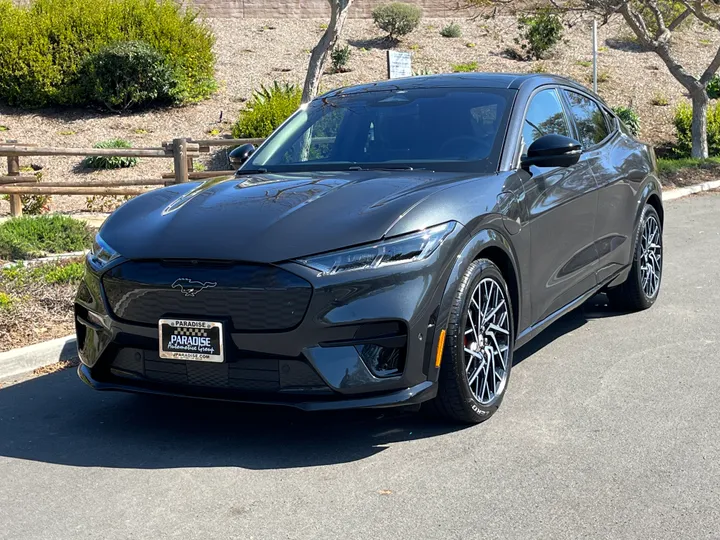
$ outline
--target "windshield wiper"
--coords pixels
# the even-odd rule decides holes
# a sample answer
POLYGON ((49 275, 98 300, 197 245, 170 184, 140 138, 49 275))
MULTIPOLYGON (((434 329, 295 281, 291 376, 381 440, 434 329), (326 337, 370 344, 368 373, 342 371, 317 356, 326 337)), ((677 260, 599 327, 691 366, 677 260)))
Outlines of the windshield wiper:
POLYGON ((260 168, 256 169, 252 169, 244 170, 240 169, 236 171, 235 175, 237 176, 247 174, 263 174, 268 172, 268 170, 264 168, 260 168))
POLYGON ((395 166, 397 167, 389 166, 375 166, 369 167, 353 166, 348 168, 348 170, 353 171, 404 171, 423 170, 427 170, 423 168, 415 168, 408 166, 395 166))

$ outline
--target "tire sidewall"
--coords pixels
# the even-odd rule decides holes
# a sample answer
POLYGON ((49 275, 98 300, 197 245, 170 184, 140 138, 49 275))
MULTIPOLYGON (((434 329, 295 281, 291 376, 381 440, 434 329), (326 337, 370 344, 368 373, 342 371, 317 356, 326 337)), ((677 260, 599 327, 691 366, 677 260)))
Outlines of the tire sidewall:
POLYGON ((513 356, 515 330, 511 299, 506 282, 497 266, 487 260, 478 260, 470 267, 463 282, 464 286, 458 291, 457 295, 462 296, 461 309, 452 313, 451 327, 454 331, 449 344, 452 363, 456 371, 455 375, 465 408, 475 417, 477 422, 485 420, 497 411, 507 390, 510 378, 513 356), (492 278, 501 288, 507 303, 510 333, 507 376, 506 382, 502 392, 488 405, 481 404, 474 396, 467 381, 464 348, 464 341, 465 319, 471 299, 471 295, 482 279, 492 278))

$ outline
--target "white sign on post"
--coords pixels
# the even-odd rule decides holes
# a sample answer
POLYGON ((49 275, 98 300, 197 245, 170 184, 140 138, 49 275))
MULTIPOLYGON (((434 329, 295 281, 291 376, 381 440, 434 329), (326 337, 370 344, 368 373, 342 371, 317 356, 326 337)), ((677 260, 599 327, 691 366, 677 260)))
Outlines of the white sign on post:
POLYGON ((392 79, 412 76, 412 56, 410 52, 387 51, 388 78, 392 79))

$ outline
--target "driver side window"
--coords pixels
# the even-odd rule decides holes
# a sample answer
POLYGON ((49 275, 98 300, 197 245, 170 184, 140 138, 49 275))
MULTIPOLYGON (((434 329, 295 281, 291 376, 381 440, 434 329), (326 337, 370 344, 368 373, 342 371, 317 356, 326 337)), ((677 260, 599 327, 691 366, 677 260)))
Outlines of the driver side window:
POLYGON ((529 146, 536 140, 545 135, 554 134, 570 136, 570 128, 556 89, 547 89, 538 93, 532 98, 523 123, 522 138, 522 149, 521 154, 525 154, 529 146))

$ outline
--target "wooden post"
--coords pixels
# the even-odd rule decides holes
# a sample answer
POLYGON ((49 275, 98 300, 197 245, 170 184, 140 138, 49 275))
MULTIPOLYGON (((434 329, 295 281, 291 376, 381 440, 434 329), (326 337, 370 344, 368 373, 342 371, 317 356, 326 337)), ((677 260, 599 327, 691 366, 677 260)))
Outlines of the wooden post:
POLYGON ((177 138, 173 140, 173 150, 175 177, 176 183, 181 183, 188 182, 188 165, 187 146, 188 142, 186 138, 177 138))
MULTIPOLYGON (((20 194, 10 194, 10 212, 12 217, 17 217, 22 216, 22 203, 20 194)), ((7 158, 8 176, 19 176, 20 174, 19 156, 8 156, 7 158)))

